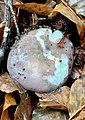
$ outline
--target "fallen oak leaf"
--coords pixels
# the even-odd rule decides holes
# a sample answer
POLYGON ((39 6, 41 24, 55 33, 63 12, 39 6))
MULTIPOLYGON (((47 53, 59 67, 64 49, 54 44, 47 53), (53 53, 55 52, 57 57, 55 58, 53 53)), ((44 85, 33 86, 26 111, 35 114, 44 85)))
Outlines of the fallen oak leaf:
POLYGON ((4 21, 0 23, 0 44, 2 41, 3 35, 5 24, 5 22, 4 21))
POLYGON ((56 5, 52 12, 47 16, 50 18, 51 18, 55 16, 56 16, 57 12, 58 14, 59 12, 70 20, 76 24, 79 24, 77 25, 82 26, 83 22, 83 21, 73 10, 69 5, 68 7, 61 2, 60 4, 56 5))
POLYGON ((1 119, 1 115, 3 110, 3 104, 1 104, 0 107, 0 117, 1 119))
POLYGON ((36 93, 39 98, 40 98, 39 101, 39 106, 43 108, 47 108, 46 107, 62 110, 67 110, 68 108, 69 98, 68 100, 70 91, 69 87, 65 86, 62 87, 58 90, 49 94, 40 94, 36 93))
POLYGON ((84 27, 83 25, 81 29, 80 27, 81 30, 80 34, 80 38, 81 48, 82 46, 85 50, 85 24, 84 27))
POLYGON ((3 107, 1 116, 1 120, 13 120, 13 116, 15 107, 17 104, 15 99, 12 94, 13 93, 5 93, 5 95, 3 107))
POLYGON ((5 21, 4 21, 0 23, 0 28, 6 27, 5 26, 5 21))
POLYGON ((75 118, 75 116, 77 116, 81 111, 85 110, 85 105, 84 105, 75 112, 74 113, 69 119, 69 120, 73 120, 71 119, 75 118))
POLYGON ((14 120, 14 114, 13 116, 14 112, 14 106, 10 106, 10 107, 3 111, 1 117, 1 119, 0 120, 14 120))
POLYGON ((20 100, 21 100, 19 105, 18 105, 14 114, 14 120, 31 120, 32 116, 32 113, 37 104, 38 100, 37 96, 34 94, 32 95, 34 96, 30 96, 29 93, 22 93, 24 94, 20 94, 20 100))
POLYGON ((85 76, 85 65, 84 65, 82 73, 82 76, 85 76))
POLYGON ((76 118, 75 120, 85 120, 85 110, 82 110, 76 118))
POLYGON ((33 12, 39 15, 48 16, 51 12, 53 9, 44 4, 30 3, 26 3, 24 4, 17 4, 13 5, 17 8, 18 8, 31 12, 33 12))
POLYGON ((57 109, 45 108, 45 109, 38 107, 40 108, 36 108, 33 113, 32 116, 32 120, 68 120, 68 118, 69 118, 67 113, 62 111, 56 110, 57 109))
POLYGON ((85 76, 84 76, 80 79, 78 79, 72 84, 70 92, 69 101, 69 111, 70 119, 68 120, 71 120, 75 115, 76 117, 76 113, 77 114, 83 109, 85 109, 85 76))
POLYGON ((3 92, 7 93, 11 93, 15 91, 18 91, 19 93, 23 93, 27 90, 24 89, 17 83, 12 79, 10 77, 8 74, 9 73, 5 73, 1 75, 0 78, 0 90, 3 92))
POLYGON ((3 107, 3 111, 7 109, 9 107, 13 105, 13 106, 18 104, 16 102, 16 101, 12 94, 13 93, 6 93, 5 96, 5 101, 3 107))
POLYGON ((68 4, 74 8, 77 14, 79 14, 85 17, 85 0, 68 0, 68 4))

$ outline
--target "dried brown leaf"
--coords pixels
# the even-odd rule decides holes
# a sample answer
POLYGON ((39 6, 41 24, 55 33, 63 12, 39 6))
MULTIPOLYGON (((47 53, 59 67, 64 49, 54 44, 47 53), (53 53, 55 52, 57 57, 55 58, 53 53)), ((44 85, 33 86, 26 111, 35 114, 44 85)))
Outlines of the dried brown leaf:
POLYGON ((67 110, 68 106, 69 98, 68 100, 69 96, 69 88, 66 86, 62 87, 57 91, 49 94, 37 94, 39 98, 40 96, 39 102, 41 107, 48 107, 52 108, 57 109, 67 110))
POLYGON ((85 76, 81 79, 77 79, 73 84, 71 88, 70 93, 69 107, 69 111, 71 119, 79 112, 84 108, 85 108, 85 76))
POLYGON ((79 117, 74 118, 74 120, 85 120, 85 111, 83 109, 78 116, 79 117))
POLYGON ((5 21, 4 21, 0 23, 0 28, 6 27, 5 26, 5 21))
POLYGON ((26 95, 26 93, 23 93, 21 96, 21 101, 16 110, 14 116, 14 120, 31 120, 32 114, 32 112, 35 107, 31 98, 31 97, 26 95))
POLYGON ((52 12, 50 13, 49 17, 51 18, 55 16, 57 16, 55 15, 59 12, 73 22, 79 25, 80 26, 82 26, 83 22, 83 21, 73 10, 70 6, 66 6, 62 3, 61 3, 57 5, 56 5, 52 12))
POLYGON ((3 0, 1 3, 1 0, 0 1, 0 24, 4 19, 4 14, 5 8, 5 4, 3 4, 3 0))
POLYGON ((0 117, 1 119, 1 115, 3 110, 3 104, 1 104, 0 107, 0 117))
POLYGON ((5 94, 5 99, 3 107, 3 111, 7 109, 9 107, 13 105, 17 105, 16 101, 12 94, 8 93, 9 94, 5 94))
POLYGON ((81 30, 80 34, 80 38, 81 48, 82 46, 85 50, 85 24, 84 27, 83 25, 81 29, 80 27, 81 30))
POLYGON ((68 4, 74 8, 77 14, 79 14, 85 16, 85 0, 68 0, 68 4))
POLYGON ((14 120, 13 117, 13 113, 14 115, 13 111, 13 107, 9 107, 9 108, 2 112, 1 119, 2 120, 14 120))
POLYGON ((85 76, 85 64, 82 71, 82 76, 85 76))
POLYGON ((0 89, 2 92, 11 93, 17 90, 19 93, 24 93, 25 91, 21 86, 12 79, 10 77, 7 73, 5 73, 1 75, 0 78, 0 89))
POLYGON ((0 23, 0 44, 2 42, 3 34, 5 23, 4 21, 0 23))
POLYGON ((56 110, 55 109, 45 108, 46 109, 40 108, 36 108, 33 113, 32 118, 32 120, 68 120, 68 116, 65 112, 56 110))
POLYGON ((14 6, 21 9, 31 12, 35 13, 39 15, 41 15, 48 16, 51 12, 53 9, 44 4, 31 3, 27 3, 25 4, 15 4, 14 6))
POLYGON ((85 110, 85 105, 84 105, 80 108, 75 112, 74 111, 74 115, 73 113, 72 115, 69 119, 69 120, 73 120, 79 115, 81 111, 85 110))

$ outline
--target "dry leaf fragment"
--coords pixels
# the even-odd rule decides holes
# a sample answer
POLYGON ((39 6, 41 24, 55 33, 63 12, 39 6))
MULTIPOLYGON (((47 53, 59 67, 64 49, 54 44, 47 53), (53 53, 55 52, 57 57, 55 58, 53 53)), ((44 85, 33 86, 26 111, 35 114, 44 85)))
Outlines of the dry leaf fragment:
POLYGON ((77 114, 78 112, 84 108, 85 108, 85 79, 84 81, 85 76, 84 75, 83 79, 77 79, 73 84, 70 91, 70 95, 69 106, 69 114, 71 118, 77 114))
POLYGON ((32 120, 68 120, 68 115, 62 111, 54 110, 56 109, 44 108, 46 109, 40 108, 36 108, 33 113, 32 118, 32 120))
POLYGON ((68 0, 68 4, 74 8, 77 14, 79 14, 85 16, 85 0, 68 0))
POLYGON ((31 3, 28 3, 24 4, 15 4, 14 6, 21 9, 31 12, 33 12, 39 15, 48 16, 51 12, 53 9, 44 4, 31 3))
POLYGON ((16 102, 16 101, 12 94, 10 92, 9 94, 5 94, 5 101, 3 107, 3 111, 7 109, 9 107, 13 105, 13 106, 18 104, 16 102))
POLYGON ((81 48, 82 46, 85 50, 85 25, 83 26, 82 26, 80 34, 80 38, 81 48))
POLYGON ((4 21, 0 23, 0 44, 2 42, 3 34, 5 23, 4 21))
POLYGON ((54 108, 54 109, 58 109, 67 110, 68 106, 69 98, 68 100, 69 96, 69 91, 70 93, 69 88, 70 87, 65 86, 63 87, 61 87, 58 91, 48 94, 37 94, 39 98, 40 96, 39 103, 40 107, 45 107, 43 108, 47 107, 54 108))
POLYGON ((1 115, 3 110, 3 104, 1 104, 0 107, 0 117, 1 119, 1 115))
MULTIPOLYGON (((21 97, 21 101, 19 105, 18 105, 14 114, 14 120, 31 120, 32 114, 32 112, 35 107, 35 106, 33 102, 32 98, 25 93, 24 93, 20 95, 21 97)), ((35 96, 34 99, 33 97, 34 101, 36 101, 35 96)))
POLYGON ((85 76, 85 65, 84 65, 82 73, 82 76, 85 76))
POLYGON ((85 111, 83 109, 78 116, 79 117, 74 118, 74 120, 85 120, 85 111))
POLYGON ((4 27, 5 27, 5 21, 4 21, 0 23, 0 29, 4 27))
POLYGON ((18 91, 20 93, 24 93, 25 91, 19 84, 13 81, 7 73, 5 73, 1 75, 0 78, 0 89, 2 92, 11 93, 15 91, 18 91))
POLYGON ((10 107, 4 111, 3 111, 1 116, 1 120, 15 120, 13 118, 14 110, 13 112, 13 107, 14 106, 10 107))
POLYGON ((48 17, 53 18, 51 17, 57 16, 55 15, 59 12, 73 22, 79 25, 80 26, 82 26, 83 20, 74 12, 70 6, 66 7, 68 6, 66 6, 62 3, 59 4, 55 6, 55 7, 48 17))
POLYGON ((1 3, 1 0, 0 1, 0 24, 4 19, 4 15, 5 7, 5 3, 4 5, 2 1, 1 3))
POLYGON ((84 105, 80 108, 75 112, 74 111, 74 115, 73 113, 72 115, 69 119, 69 120, 73 120, 82 112, 80 111, 84 111, 85 109, 85 105, 84 105))

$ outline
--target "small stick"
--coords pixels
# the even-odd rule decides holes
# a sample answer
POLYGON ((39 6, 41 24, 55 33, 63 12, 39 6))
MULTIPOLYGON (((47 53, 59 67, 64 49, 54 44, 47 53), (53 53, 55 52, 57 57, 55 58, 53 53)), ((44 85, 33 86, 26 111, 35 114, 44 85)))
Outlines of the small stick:
POLYGON ((11 0, 8 0, 8 5, 13 16, 14 22, 16 28, 17 34, 17 39, 21 38, 20 37, 20 34, 19 29, 17 23, 15 14, 13 9, 12 2, 11 0))
POLYGON ((0 49, 0 64, 4 58, 5 53, 7 46, 7 42, 11 41, 10 40, 10 29, 11 17, 11 13, 13 16, 14 22, 16 29, 17 33, 17 37, 16 40, 19 40, 20 36, 19 30, 16 20, 15 13, 14 13, 12 5, 13 1, 11 0, 4 0, 5 5, 6 3, 5 10, 5 20, 4 21, 6 22, 4 30, 3 38, 2 43, 0 49))
POLYGON ((10 37, 10 28, 11 14, 10 9, 8 5, 8 0, 4 0, 5 4, 6 4, 5 9, 5 11, 4 20, 6 24, 5 25, 4 31, 3 38, 0 49, 0 63, 3 61, 5 53, 7 46, 7 41, 9 41, 10 37))

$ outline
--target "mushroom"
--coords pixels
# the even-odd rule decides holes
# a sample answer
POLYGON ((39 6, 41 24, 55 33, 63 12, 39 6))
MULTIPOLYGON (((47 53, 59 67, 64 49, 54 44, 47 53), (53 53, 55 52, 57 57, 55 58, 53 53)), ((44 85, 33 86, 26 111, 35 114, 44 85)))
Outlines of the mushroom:
POLYGON ((72 42, 67 38, 65 37, 64 36, 62 32, 58 30, 55 30, 53 33, 52 30, 49 28, 41 28, 39 29, 33 30, 24 35, 21 38, 13 47, 10 51, 8 58, 7 64, 7 68, 10 75, 14 80, 19 82, 25 89, 33 91, 40 93, 47 93, 51 92, 55 90, 64 84, 68 78, 71 72, 72 67, 73 63, 73 55, 74 51, 72 42))

